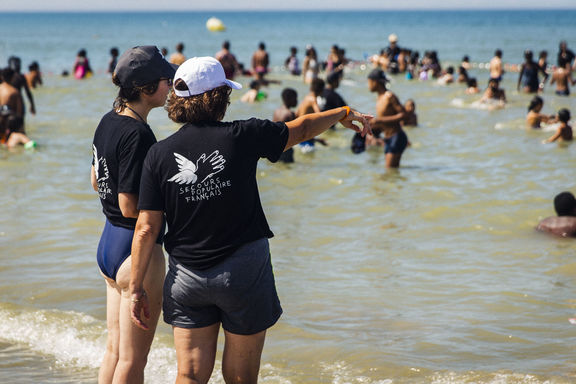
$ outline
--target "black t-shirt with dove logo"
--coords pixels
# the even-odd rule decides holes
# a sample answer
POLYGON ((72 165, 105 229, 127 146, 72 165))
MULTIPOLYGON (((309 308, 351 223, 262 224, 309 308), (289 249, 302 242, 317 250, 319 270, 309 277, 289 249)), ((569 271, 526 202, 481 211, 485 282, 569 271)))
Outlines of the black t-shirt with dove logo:
POLYGON ((168 254, 190 268, 203 269, 211 267, 233 252, 241 245, 261 238, 273 236, 262 209, 256 178, 257 162, 262 157, 276 163, 282 153, 288 139, 288 130, 285 124, 265 120, 252 119, 243 121, 223 122, 212 122, 204 124, 186 124, 174 134, 152 146, 144 161, 139 199, 139 209, 164 211, 168 225, 168 231, 164 239, 168 254))
POLYGON ((142 167, 145 157, 150 147, 157 141, 151 128, 145 123, 127 116, 118 115, 113 109, 102 118, 95 132, 92 146, 93 154, 92 165, 94 165, 98 186, 98 192, 103 209, 103 212, 111 224, 125 228, 134 229, 137 219, 123 217, 118 202, 118 193, 139 194, 142 167))

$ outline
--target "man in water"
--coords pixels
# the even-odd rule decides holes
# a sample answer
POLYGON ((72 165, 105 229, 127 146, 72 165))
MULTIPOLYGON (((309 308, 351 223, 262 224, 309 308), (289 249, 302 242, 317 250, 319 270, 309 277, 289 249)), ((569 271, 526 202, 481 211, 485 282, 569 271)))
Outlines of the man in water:
POLYGON ((36 112, 33 96, 28 85, 26 78, 21 72, 21 61, 19 57, 11 56, 8 61, 9 66, 14 72, 12 78, 13 79, 9 81, 11 85, 17 89, 22 103, 22 112, 21 116, 22 120, 22 123, 17 132, 25 133, 24 116, 25 118, 25 108, 24 99, 22 95, 22 87, 30 103, 30 114, 31 112, 34 116, 36 112))
POLYGON ((398 39, 397 34, 390 34, 388 38, 389 46, 385 49, 385 53, 386 53, 389 59, 388 67, 388 71, 393 74, 397 74, 399 71, 398 57, 402 49, 397 45, 398 39))
POLYGON ((258 50, 253 53, 252 60, 252 70, 254 75, 257 80, 264 80, 264 75, 268 73, 269 69, 268 70, 269 62, 269 56, 266 50, 265 44, 261 41, 259 44, 258 50))
POLYGON ((14 147, 20 144, 24 145, 26 148, 35 146, 35 143, 28 138, 23 131, 23 112, 24 108, 21 95, 17 88, 12 85, 13 79, 15 75, 15 71, 11 68, 5 68, 0 73, 0 143, 4 144, 8 147, 14 147))
POLYGON ((387 168, 399 168, 401 156, 408 145, 408 138, 401 126, 401 122, 406 114, 403 106, 398 99, 396 95, 387 89, 387 79, 385 73, 380 69, 373 69, 368 76, 368 85, 371 92, 377 93, 378 97, 376 107, 376 116, 371 122, 372 128, 376 143, 380 143, 383 139, 379 139, 380 134, 384 134, 383 143, 385 147, 384 151, 386 158, 385 160, 387 168))
POLYGON ((566 41, 561 41, 559 45, 559 51, 557 61, 559 66, 563 65, 567 70, 572 71, 576 66, 575 60, 576 56, 573 51, 567 48, 567 44, 566 41))
POLYGON ((224 70, 226 78, 232 81, 238 69, 238 63, 234 55, 230 51, 230 45, 229 41, 224 41, 222 45, 222 49, 217 53, 216 53, 215 57, 221 64, 224 70))
POLYGON ((550 84, 556 83, 556 89, 555 93, 560 96, 570 96, 569 82, 573 85, 575 84, 571 76, 571 70, 567 66, 563 58, 559 63, 558 67, 554 70, 550 84))
POLYGON ((184 63, 186 61, 186 57, 183 53, 184 48, 184 44, 182 43, 178 43, 176 47, 176 52, 171 55, 169 61, 171 63, 176 65, 180 65, 184 63))
POLYGON ((490 79, 496 79, 498 82, 502 80, 502 77, 504 73, 502 62, 502 52, 499 48, 495 52, 494 56, 491 60, 489 66, 490 75, 490 79))
POLYGON ((558 217, 549 217, 540 221, 536 228, 539 231, 545 232, 564 237, 576 237, 576 199, 571 192, 563 192, 554 197, 554 207, 558 217))

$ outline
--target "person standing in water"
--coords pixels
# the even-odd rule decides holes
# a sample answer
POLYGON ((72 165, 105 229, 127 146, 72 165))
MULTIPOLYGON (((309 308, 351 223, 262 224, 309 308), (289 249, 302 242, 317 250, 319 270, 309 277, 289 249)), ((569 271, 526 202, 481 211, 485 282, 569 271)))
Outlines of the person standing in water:
POLYGON ((555 93, 559 96, 570 96, 570 84, 572 85, 576 84, 572 78, 572 72, 564 61, 563 58, 553 72, 550 83, 551 85, 556 83, 556 88, 555 93))
MULTIPOLYGON (((281 94, 283 105, 279 108, 274 111, 273 118, 273 122, 288 122, 296 119, 296 115, 292 108, 294 108, 298 105, 297 98, 297 93, 294 89, 290 88, 285 88, 281 94)), ((294 163, 293 153, 294 151, 292 147, 283 152, 278 161, 285 163, 294 163)))
POLYGON ((93 159, 91 171, 91 184, 98 194, 106 220, 97 251, 97 262, 107 287, 107 326, 108 330, 106 350, 99 373, 98 383, 143 383, 147 357, 161 309, 162 288, 165 272, 165 264, 162 248, 163 231, 158 232, 149 253, 151 262, 143 284, 148 295, 149 309, 147 313, 149 329, 144 331, 130 321, 130 302, 144 299, 140 297, 131 297, 128 291, 132 261, 131 250, 136 222, 139 212, 137 207, 143 163, 148 150, 157 140, 146 120, 152 108, 164 107, 175 71, 174 67, 166 61, 155 46, 140 46, 128 50, 119 59, 112 78, 113 83, 120 88, 113 109, 103 116, 95 132, 93 142, 93 159))
POLYGON ((32 115, 36 115, 36 109, 34 100, 33 95, 29 87, 25 76, 21 72, 21 61, 19 57, 11 56, 8 61, 9 68, 13 70, 14 73, 11 80, 10 79, 10 84, 18 90, 21 99, 22 105, 22 114, 20 115, 22 119, 22 123, 19 127, 17 131, 25 134, 25 121, 26 109, 23 96, 21 91, 23 90, 27 97, 30 104, 29 110, 32 115))
POLYGON ((383 140, 385 156, 385 163, 387 168, 399 168, 401 157, 408 144, 408 137, 402 128, 401 123, 405 116, 405 111, 403 106, 398 99, 396 95, 387 89, 387 84, 388 80, 384 72, 380 69, 373 69, 368 76, 368 85, 370 92, 377 93, 376 116, 371 122, 374 135, 377 139, 380 134, 384 136, 383 140))
POLYGON ((520 69, 517 85, 517 90, 520 90, 520 86, 522 85, 522 91, 526 93, 535 93, 539 91, 539 90, 543 90, 545 82, 547 81, 548 75, 533 59, 533 52, 530 50, 526 50, 524 54, 525 61, 522 65, 520 69), (540 72, 543 74, 544 78, 542 82, 539 81, 538 73, 540 72))
POLYGON ((28 148, 36 146, 35 142, 29 139, 22 129, 23 121, 23 113, 24 107, 22 103, 22 98, 19 91, 11 83, 15 73, 13 69, 8 67, 0 71, 0 144, 6 145, 9 149, 21 144, 28 148))
MULTIPOLYGON (((304 98, 298 107, 295 116, 300 117, 308 114, 321 112, 321 108, 318 104, 318 100, 321 99, 325 86, 325 82, 321 79, 317 78, 311 81, 310 91, 304 98)), ((315 143, 318 142, 323 145, 327 146, 326 140, 315 137, 299 143, 300 149, 303 153, 309 153, 315 151, 315 143)))
POLYGON ((258 80, 263 80, 265 75, 269 72, 269 56, 264 42, 260 42, 257 50, 253 54, 251 62, 254 77, 258 80))
POLYGON ((499 82, 501 81, 504 73, 503 65, 502 60, 502 51, 499 49, 497 49, 494 54, 494 56, 491 60, 489 64, 490 80, 493 79, 497 80, 499 82))
POLYGON ((132 321, 145 329, 149 326, 144 316, 149 308, 144 280, 151 269, 149 263, 152 248, 162 226, 163 218, 167 220, 166 248, 169 254, 169 269, 164 286, 163 319, 172 326, 177 360, 177 383, 208 383, 215 365, 220 329, 224 332, 224 349, 222 353, 222 375, 225 383, 257 383, 267 331, 281 318, 282 310, 276 289, 268 238, 273 237, 262 207, 256 177, 258 161, 263 158, 275 163, 283 152, 303 140, 311 139, 339 121, 346 127, 364 134, 370 129, 367 117, 347 107, 302 116, 288 123, 254 119, 223 122, 232 90, 242 86, 225 78, 220 62, 210 57, 194 57, 180 66, 175 75, 174 90, 170 95, 167 107, 169 118, 184 125, 175 133, 154 145, 147 154, 143 169, 139 205, 140 210, 132 250, 134 260, 130 285, 132 321))
POLYGON ((224 69, 227 78, 232 79, 234 78, 238 69, 238 63, 235 56, 230 51, 230 41, 224 41, 222 45, 222 49, 217 53, 216 53, 215 57, 221 64, 224 69))
POLYGON ((185 48, 184 43, 181 42, 176 45, 176 52, 173 53, 170 57, 169 62, 175 65, 180 65, 184 62, 186 61, 186 57, 183 53, 184 49, 185 48))

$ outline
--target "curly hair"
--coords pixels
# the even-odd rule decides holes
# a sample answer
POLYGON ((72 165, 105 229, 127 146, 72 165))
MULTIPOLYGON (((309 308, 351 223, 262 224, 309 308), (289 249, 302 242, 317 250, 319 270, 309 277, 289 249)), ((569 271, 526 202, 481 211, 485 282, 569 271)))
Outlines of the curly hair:
POLYGON ((157 91, 159 84, 160 80, 157 80, 143 86, 137 86, 130 88, 122 87, 120 81, 116 75, 113 75, 112 80, 115 85, 119 87, 118 94, 113 104, 113 108, 117 111, 122 112, 125 108, 127 103, 140 100, 142 94, 152 95, 157 91))
MULTIPOLYGON (((201 94, 188 97, 181 97, 177 96, 173 93, 170 94, 167 104, 165 108, 168 113, 168 117, 175 122, 180 123, 194 123, 215 121, 219 121, 223 119, 230 101, 231 88, 227 86, 221 86, 201 94)), ((183 80, 179 79, 174 85, 177 90, 187 91, 188 88, 183 80)))

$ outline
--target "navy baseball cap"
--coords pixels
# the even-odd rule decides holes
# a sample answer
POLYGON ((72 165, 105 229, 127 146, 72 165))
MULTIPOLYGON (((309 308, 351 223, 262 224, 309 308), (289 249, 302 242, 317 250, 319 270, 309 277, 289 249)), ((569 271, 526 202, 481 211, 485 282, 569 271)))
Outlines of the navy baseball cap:
POLYGON ((162 78, 173 79, 176 71, 177 66, 173 65, 166 61, 156 46, 138 46, 125 51, 119 58, 114 72, 120 82, 121 86, 125 88, 129 88, 146 85, 162 78))
POLYGON ((372 80, 379 81, 387 82, 388 80, 385 73, 382 69, 376 68, 377 69, 373 69, 369 74, 367 78, 372 80))

